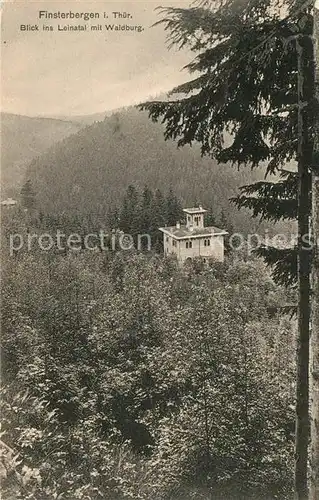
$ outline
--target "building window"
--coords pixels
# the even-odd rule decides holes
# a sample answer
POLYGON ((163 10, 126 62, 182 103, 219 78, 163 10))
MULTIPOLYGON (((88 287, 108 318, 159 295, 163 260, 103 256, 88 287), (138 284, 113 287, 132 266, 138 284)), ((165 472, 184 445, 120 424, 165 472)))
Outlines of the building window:
POLYGON ((175 248, 176 246, 176 242, 177 241, 173 240, 172 244, 175 248))
POLYGON ((205 239, 204 242, 204 246, 210 246, 210 239, 205 239))
POLYGON ((186 248, 188 249, 192 248, 192 241, 187 241, 186 244, 186 248))
POLYGON ((200 217, 196 216, 195 218, 195 222, 196 226, 199 226, 200 217))
POLYGON ((167 235, 166 237, 166 242, 170 241, 169 240, 169 237, 167 235))

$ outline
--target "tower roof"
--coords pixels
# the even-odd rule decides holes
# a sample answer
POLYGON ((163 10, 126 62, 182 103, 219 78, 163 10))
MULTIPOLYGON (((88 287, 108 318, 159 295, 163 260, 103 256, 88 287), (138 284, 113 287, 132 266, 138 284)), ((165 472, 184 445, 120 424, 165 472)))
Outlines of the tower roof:
POLYGON ((206 208, 205 210, 201 205, 198 207, 184 208, 183 211, 188 214, 192 215, 197 214, 202 214, 207 212, 206 208))
POLYGON ((2 201, 1 204, 1 205, 6 206, 16 205, 17 203, 17 201, 11 198, 9 198, 7 199, 2 201))

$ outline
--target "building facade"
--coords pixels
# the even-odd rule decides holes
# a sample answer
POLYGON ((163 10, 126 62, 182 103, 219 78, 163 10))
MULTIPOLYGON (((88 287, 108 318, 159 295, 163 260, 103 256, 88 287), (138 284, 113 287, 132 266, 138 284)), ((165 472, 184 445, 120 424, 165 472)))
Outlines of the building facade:
POLYGON ((202 258, 205 262, 212 259, 222 263, 224 259, 224 238, 228 233, 226 231, 213 226, 205 227, 204 218, 204 214, 208 211, 200 207, 187 208, 183 209, 186 219, 186 224, 180 224, 178 221, 175 226, 165 227, 160 228, 163 236, 164 255, 175 255, 179 262, 184 263, 187 259, 202 258))

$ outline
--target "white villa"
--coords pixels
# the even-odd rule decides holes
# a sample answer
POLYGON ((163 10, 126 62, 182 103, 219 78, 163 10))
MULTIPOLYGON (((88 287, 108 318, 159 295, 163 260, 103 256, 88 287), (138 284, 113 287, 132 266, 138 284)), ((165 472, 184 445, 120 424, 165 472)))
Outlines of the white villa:
POLYGON ((205 228, 204 221, 204 214, 208 211, 200 207, 187 208, 183 209, 186 215, 186 225, 181 225, 178 221, 175 226, 158 228, 162 231, 164 240, 164 255, 176 255, 178 261, 182 263, 189 259, 196 257, 201 257, 205 263, 210 258, 220 262, 224 261, 224 237, 228 234, 227 231, 211 226, 205 228))

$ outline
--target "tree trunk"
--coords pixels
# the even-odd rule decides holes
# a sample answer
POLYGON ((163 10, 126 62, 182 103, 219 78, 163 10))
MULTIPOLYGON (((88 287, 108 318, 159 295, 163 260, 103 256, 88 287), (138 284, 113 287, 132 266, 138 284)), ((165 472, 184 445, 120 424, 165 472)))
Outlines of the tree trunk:
POLYGON ((319 34, 319 11, 315 7, 314 12, 314 33, 315 51, 314 55, 315 61, 315 91, 316 93, 314 150, 312 168, 312 223, 314 247, 314 251, 312 269, 312 309, 311 326, 310 353, 310 382, 311 426, 310 468, 310 485, 309 500, 319 500, 319 44, 318 40, 319 34))
POLYGON ((319 248, 318 244, 319 232, 319 175, 314 173, 312 179, 313 201, 313 226, 314 236, 316 240, 313 265, 313 274, 312 278, 313 288, 312 317, 312 325, 310 351, 310 389, 311 421, 311 436, 310 459, 310 491, 309 500, 319 500, 319 248))
POLYGON ((295 494, 297 500, 308 500, 307 474, 309 429, 309 348, 310 326, 310 262, 311 254, 305 243, 309 237, 309 220, 311 204, 310 198, 311 178, 309 168, 311 164, 312 157, 311 124, 312 126, 311 110, 314 94, 313 57, 312 28, 312 23, 309 16, 305 15, 307 22, 296 39, 298 59, 298 186, 298 326, 297 361, 296 408, 295 466, 295 494))

